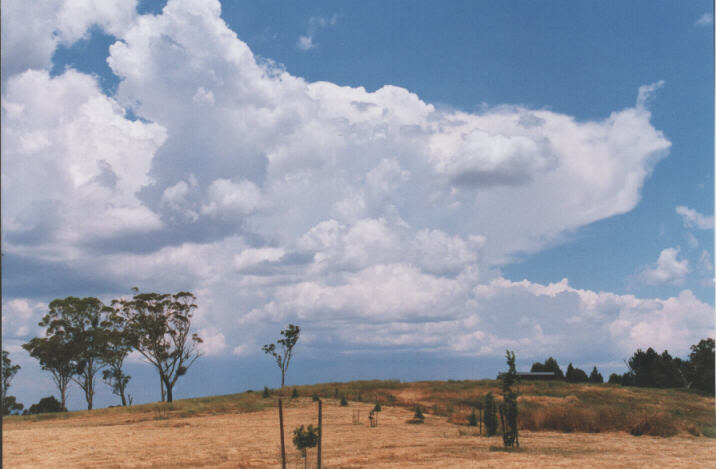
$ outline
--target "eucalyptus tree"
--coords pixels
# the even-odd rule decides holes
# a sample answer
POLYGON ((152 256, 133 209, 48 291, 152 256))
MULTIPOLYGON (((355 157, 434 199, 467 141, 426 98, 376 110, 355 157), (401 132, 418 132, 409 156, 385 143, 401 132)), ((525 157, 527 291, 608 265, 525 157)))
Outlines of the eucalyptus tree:
MULTIPOLYGON (((103 352, 102 359, 106 367, 103 371, 103 379, 111 388, 113 393, 121 398, 122 406, 126 406, 128 402, 125 391, 131 376, 124 373, 123 367, 125 359, 132 349, 131 341, 126 331, 126 321, 113 310, 101 325, 105 328, 106 338, 106 344, 103 352)), ((129 403, 131 406, 131 398, 129 403)))
POLYGON ((16 398, 13 396, 8 396, 7 392, 10 386, 11 381, 20 369, 20 365, 13 365, 8 352, 2 349, 2 415, 8 415, 14 411, 18 411, 23 409, 23 404, 16 402, 16 398))
POLYGON ((67 388, 74 373, 75 369, 73 365, 74 345, 66 340, 64 333, 58 333, 48 337, 36 337, 21 346, 34 358, 38 360, 42 369, 51 373, 53 379, 59 390, 61 407, 66 410, 66 404, 67 388))
POLYGON ((49 305, 49 311, 42 319, 38 325, 46 328, 46 338, 57 337, 59 341, 66 343, 66 347, 63 351, 69 359, 70 371, 70 378, 77 383, 84 392, 88 410, 93 409, 93 400, 96 390, 96 375, 104 366, 102 359, 106 347, 107 335, 102 323, 110 310, 98 299, 94 297, 79 298, 70 296, 63 299, 55 299, 49 305))
POLYGON ((300 327, 289 323, 288 327, 279 333, 284 337, 278 340, 276 344, 267 344, 262 347, 262 350, 267 354, 273 356, 277 364, 281 371, 281 388, 284 387, 286 373, 290 362, 293 356, 293 350, 300 336, 300 327), (277 351, 277 344, 280 346, 281 350, 277 351))
POLYGON ((173 402, 173 388, 179 377, 183 376, 200 355, 197 345, 203 342, 197 334, 190 331, 192 316, 197 307, 194 294, 187 292, 179 292, 175 294, 145 293, 136 293, 131 300, 123 299, 113 300, 114 313, 124 322, 124 332, 131 346, 141 354, 145 360, 157 369, 161 382, 166 390, 167 402, 173 402))

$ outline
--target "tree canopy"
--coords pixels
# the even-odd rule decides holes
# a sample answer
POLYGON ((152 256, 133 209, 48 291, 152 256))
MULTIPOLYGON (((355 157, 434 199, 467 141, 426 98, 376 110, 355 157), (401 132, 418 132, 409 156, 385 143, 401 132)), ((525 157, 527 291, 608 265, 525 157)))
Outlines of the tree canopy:
POLYGON ((179 377, 183 376, 200 355, 198 345, 204 341, 196 334, 191 332, 191 320, 196 309, 195 296, 189 292, 179 292, 174 294, 146 293, 136 293, 131 300, 122 299, 113 301, 115 312, 124 322, 126 333, 130 344, 151 364, 157 369, 161 382, 165 388, 167 401, 173 402, 173 388, 179 377))

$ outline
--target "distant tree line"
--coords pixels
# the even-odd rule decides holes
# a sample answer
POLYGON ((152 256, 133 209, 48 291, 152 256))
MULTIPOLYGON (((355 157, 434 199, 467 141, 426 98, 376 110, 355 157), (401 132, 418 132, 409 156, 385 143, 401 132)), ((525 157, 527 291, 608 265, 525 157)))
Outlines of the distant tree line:
POLYGON ((707 338, 690 347, 691 351, 688 360, 672 357, 666 349, 660 355, 651 347, 644 351, 639 348, 627 362, 629 370, 621 375, 614 373, 609 377, 609 382, 629 386, 663 388, 686 387, 715 395, 715 343, 713 338, 707 338))
POLYGON ((604 381, 603 376, 598 371, 596 365, 588 377, 585 371, 579 368, 573 367, 572 363, 569 363, 566 373, 563 373, 558 363, 553 357, 549 357, 544 363, 537 362, 532 365, 531 372, 554 372, 556 379, 564 380, 568 382, 577 383, 603 383, 604 381))
MULTIPOLYGON (((190 330, 191 320, 196 309, 195 296, 189 292, 179 292, 174 294, 140 293, 135 287, 132 299, 114 299, 109 306, 94 297, 83 298, 71 297, 53 300, 49 305, 49 311, 38 324, 45 329, 44 336, 34 338, 22 346, 30 355, 38 360, 42 369, 50 373, 59 391, 60 399, 58 407, 48 399, 37 404, 37 410, 48 408, 66 410, 67 387, 72 380, 82 389, 89 411, 93 406, 97 378, 100 372, 103 380, 120 399, 123 406, 131 405, 132 399, 127 393, 127 386, 131 378, 124 370, 124 361, 131 351, 136 351, 158 371, 162 401, 173 402, 173 387, 200 355, 197 347, 203 340, 190 330)), ((22 409, 6 393, 10 381, 20 366, 11 367, 7 353, 3 350, 3 414, 22 409)))
MULTIPOLYGON (((714 373, 715 363, 714 338, 707 338, 690 347, 691 351, 688 360, 672 357, 666 350, 659 354, 651 347, 645 351, 638 349, 626 363, 628 367, 628 371, 622 374, 611 373, 608 383, 630 386, 662 388, 678 388, 683 387, 699 390, 714 395, 715 379, 714 373)), ((556 378, 575 383, 602 383, 604 379, 595 366, 588 376, 584 370, 574 367, 570 362, 565 375, 553 357, 549 357, 544 363, 537 362, 532 365, 531 372, 554 372, 556 378)))

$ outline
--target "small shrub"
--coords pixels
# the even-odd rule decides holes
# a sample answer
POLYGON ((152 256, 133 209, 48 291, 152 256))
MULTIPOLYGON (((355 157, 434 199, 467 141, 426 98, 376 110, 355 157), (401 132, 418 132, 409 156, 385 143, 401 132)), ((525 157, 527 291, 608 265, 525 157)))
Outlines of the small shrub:
POLYGON ((271 392, 269 388, 266 385, 263 390, 262 397, 264 398, 268 398, 271 396, 271 392))
POLYGON ((673 418, 665 414, 645 414, 640 420, 629 429, 630 433, 635 436, 647 435, 651 436, 668 437, 676 435, 679 432, 674 423, 673 418))
POLYGON ((487 436, 494 436, 497 432, 498 423, 497 416, 497 409, 493 395, 490 391, 485 397, 484 408, 484 415, 483 420, 485 425, 486 431, 487 436))
POLYGON ((314 391, 312 398, 313 402, 316 402, 320 400, 318 394, 315 392, 314 391))
POLYGON ((297 398, 299 397, 298 392, 296 388, 293 388, 291 396, 292 400, 293 398, 297 398))
POLYGON ((294 430, 294 435, 293 442, 297 449, 301 451, 304 462, 304 468, 306 464, 307 454, 307 448, 315 447, 318 441, 318 429, 310 425, 305 430, 303 425, 302 425, 294 430))
POLYGON ((382 410, 381 406, 377 401, 373 409, 374 412, 380 412, 382 410))
POLYGON ((478 417, 473 408, 472 413, 467 416, 467 421, 469 426, 473 426, 474 427, 478 425, 478 417))
POLYGON ((407 421, 409 422, 406 423, 415 424, 420 424, 424 423, 424 415, 419 405, 416 405, 415 411, 413 419, 407 421))
POLYGON ((340 402, 340 406, 348 406, 348 403, 345 397, 346 396, 342 396, 340 402))

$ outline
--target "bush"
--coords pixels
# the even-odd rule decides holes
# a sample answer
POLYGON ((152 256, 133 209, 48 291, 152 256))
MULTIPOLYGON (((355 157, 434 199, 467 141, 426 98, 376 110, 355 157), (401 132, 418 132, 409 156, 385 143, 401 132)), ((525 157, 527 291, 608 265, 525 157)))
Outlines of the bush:
POLYGON ((314 391, 312 398, 313 402, 316 402, 320 400, 318 394, 315 392, 314 391))
POLYGON ((473 408, 472 413, 467 416, 467 421, 469 426, 473 426, 473 427, 478 425, 478 417, 473 408))
POLYGON ((345 397, 346 396, 342 396, 340 402, 340 406, 348 406, 348 403, 345 397))
POLYGON ((265 385, 263 390, 262 397, 264 398, 268 398, 271 396, 271 392, 269 388, 266 386, 265 385))
POLYGON ((603 383, 603 376, 598 371, 596 366, 595 365, 589 377, 589 382, 592 383, 603 383))
POLYGON ((15 396, 6 395, 2 404, 2 415, 10 415, 16 412, 19 416, 20 411, 22 411, 24 407, 23 403, 18 403, 15 396))
POLYGON ((494 436, 497 432, 498 423, 497 416, 497 410, 493 394, 490 392, 485 396, 484 409, 484 414, 483 421, 485 425, 486 431, 487 436, 494 436))
POLYGON ((377 401, 373 409, 374 412, 380 412, 382 410, 381 406, 377 401))
POLYGON ((670 437, 676 435, 678 431, 672 418, 666 414, 645 414, 639 421, 630 428, 630 433, 635 436, 647 435, 651 436, 670 437))
POLYGON ((293 398, 297 398, 299 397, 298 392, 296 388, 293 388, 291 396, 292 400, 293 398))
POLYGON ((416 405, 414 417, 414 419, 422 421, 424 420, 424 415, 419 405, 416 405))
POLYGON ((294 435, 293 442, 297 449, 300 450, 304 459, 304 467, 307 457, 307 448, 315 447, 318 441, 318 429, 310 425, 305 430, 303 425, 302 425, 294 430, 294 435))
POLYGON ((420 424, 424 423, 424 415, 419 405, 416 405, 415 410, 414 417, 411 419, 407 421, 407 423, 412 424, 420 424))
POLYGON ((30 408, 28 413, 32 415, 36 414, 52 412, 67 412, 66 408, 63 408, 58 400, 53 396, 47 396, 49 397, 42 398, 37 404, 33 404, 30 408))

